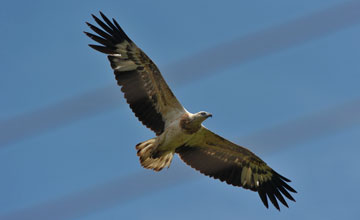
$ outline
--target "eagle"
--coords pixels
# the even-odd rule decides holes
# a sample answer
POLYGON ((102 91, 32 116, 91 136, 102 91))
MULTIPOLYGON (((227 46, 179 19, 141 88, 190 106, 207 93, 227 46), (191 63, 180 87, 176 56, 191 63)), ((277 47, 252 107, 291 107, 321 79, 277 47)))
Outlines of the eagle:
POLYGON ((285 207, 289 207, 284 197, 295 202, 290 192, 297 193, 287 182, 292 182, 275 171, 251 151, 219 136, 201 124, 213 114, 203 111, 193 114, 185 109, 172 92, 155 64, 126 34, 115 19, 110 20, 100 11, 101 19, 91 14, 98 26, 85 22, 94 33, 84 32, 88 37, 101 45, 88 44, 92 48, 107 55, 119 86, 136 117, 147 127, 156 133, 155 137, 136 145, 137 155, 143 168, 159 171, 165 167, 169 167, 175 153, 188 165, 205 175, 229 184, 258 192, 259 196, 267 209, 269 199, 276 209, 280 211, 279 200, 285 207))

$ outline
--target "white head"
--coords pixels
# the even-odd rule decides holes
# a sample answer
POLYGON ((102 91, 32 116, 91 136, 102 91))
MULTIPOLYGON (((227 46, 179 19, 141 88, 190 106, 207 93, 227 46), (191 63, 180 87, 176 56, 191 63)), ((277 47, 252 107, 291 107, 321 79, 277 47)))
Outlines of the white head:
POLYGON ((193 115, 193 120, 200 124, 208 118, 213 116, 211 115, 213 114, 203 111, 201 111, 193 115))
POLYGON ((194 114, 188 113, 190 114, 184 114, 181 119, 180 122, 180 127, 186 132, 190 134, 192 134, 196 132, 200 129, 201 129, 201 123, 205 120, 210 117, 212 117, 212 114, 202 111, 194 114))

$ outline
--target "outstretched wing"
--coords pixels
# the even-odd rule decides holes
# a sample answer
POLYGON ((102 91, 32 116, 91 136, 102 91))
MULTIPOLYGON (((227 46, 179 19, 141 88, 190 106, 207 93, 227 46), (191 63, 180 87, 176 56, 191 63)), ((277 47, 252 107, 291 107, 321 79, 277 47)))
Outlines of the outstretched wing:
POLYGON ((87 24, 97 35, 85 32, 85 34, 102 45, 88 45, 92 48, 103 53, 108 54, 108 58, 114 71, 115 77, 118 83, 122 87, 121 89, 131 109, 142 123, 159 135, 164 131, 165 124, 170 122, 186 111, 174 95, 168 86, 157 67, 147 55, 131 41, 115 20, 112 22, 100 12, 103 21, 92 15, 96 22, 102 29, 88 23, 87 24))
POLYGON ((225 181, 230 184, 252 190, 257 191, 264 205, 268 208, 268 198, 277 209, 281 210, 277 201, 278 200, 287 207, 288 207, 283 195, 289 199, 295 201, 288 191, 295 193, 297 192, 287 184, 290 180, 282 176, 269 167, 266 163, 246 148, 241 147, 225 139, 203 127, 186 145, 176 149, 183 161, 200 172, 208 176, 225 181))

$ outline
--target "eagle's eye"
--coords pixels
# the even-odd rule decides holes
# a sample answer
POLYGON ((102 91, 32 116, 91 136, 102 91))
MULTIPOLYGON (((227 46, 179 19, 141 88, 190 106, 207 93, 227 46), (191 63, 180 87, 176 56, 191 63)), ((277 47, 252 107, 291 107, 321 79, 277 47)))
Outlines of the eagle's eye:
POLYGON ((206 112, 201 112, 201 116, 206 116, 207 115, 206 112))

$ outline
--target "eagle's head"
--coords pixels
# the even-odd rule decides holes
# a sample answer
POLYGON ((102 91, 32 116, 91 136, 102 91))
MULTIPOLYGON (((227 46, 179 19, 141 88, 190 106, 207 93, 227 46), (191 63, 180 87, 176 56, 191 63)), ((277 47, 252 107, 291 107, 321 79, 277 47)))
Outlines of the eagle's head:
POLYGON ((194 115, 195 122, 196 121, 201 123, 207 119, 207 118, 212 117, 212 114, 204 111, 201 111, 199 112, 195 114, 194 115))
POLYGON ((201 123, 205 120, 213 115, 207 112, 202 111, 200 112, 194 114, 190 113, 187 113, 185 114, 181 117, 180 122, 180 127, 187 133, 192 134, 198 131, 201 127, 201 123))

